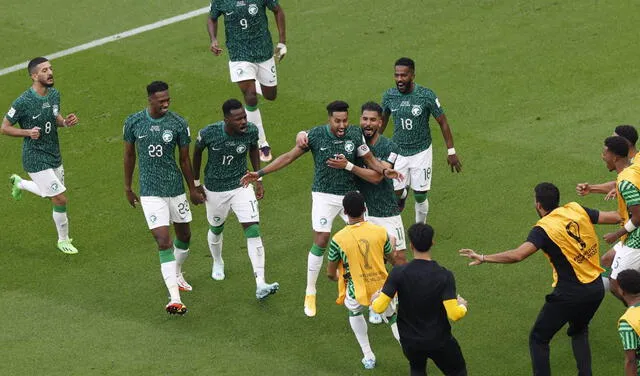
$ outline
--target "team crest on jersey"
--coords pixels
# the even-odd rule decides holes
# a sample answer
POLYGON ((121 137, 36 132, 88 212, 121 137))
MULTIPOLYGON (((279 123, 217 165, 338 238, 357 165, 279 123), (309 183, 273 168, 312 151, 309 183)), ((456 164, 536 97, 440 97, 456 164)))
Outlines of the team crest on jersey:
POLYGON ((258 12, 258 8, 257 5, 253 4, 252 4, 248 6, 248 11, 251 16, 255 16, 258 12))
POLYGON ((411 110, 412 115, 416 117, 422 114, 422 109, 420 105, 413 105, 412 109, 411 110))
POLYGON ((57 105, 53 105, 52 107, 53 115, 57 117, 59 113, 59 106, 57 105))
POLYGON ((355 146, 353 142, 349 140, 345 142, 345 146, 344 147, 346 152, 351 153, 355 148, 355 146))
POLYGON ((162 138, 165 143, 168 143, 172 141, 173 139, 173 134, 171 130, 165 130, 162 135, 162 138))
POLYGON ((246 150, 246 146, 243 144, 239 144, 236 148, 236 152, 239 154, 241 154, 245 152, 246 150))

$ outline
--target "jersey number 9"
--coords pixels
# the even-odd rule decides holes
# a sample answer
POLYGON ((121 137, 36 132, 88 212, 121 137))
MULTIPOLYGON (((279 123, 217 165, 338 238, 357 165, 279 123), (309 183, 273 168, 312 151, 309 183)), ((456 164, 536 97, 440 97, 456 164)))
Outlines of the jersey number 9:
POLYGON ((248 23, 247 19, 243 18, 241 19, 240 20, 240 24, 242 29, 245 30, 248 28, 248 23))

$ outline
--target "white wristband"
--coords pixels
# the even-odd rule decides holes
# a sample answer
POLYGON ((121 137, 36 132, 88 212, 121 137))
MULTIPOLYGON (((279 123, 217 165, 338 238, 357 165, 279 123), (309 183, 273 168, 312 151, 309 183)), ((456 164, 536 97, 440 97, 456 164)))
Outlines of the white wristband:
POLYGON ((63 119, 63 127, 66 127, 67 126, 66 119, 63 119))
POLYGON ((200 180, 194 180, 194 186, 197 187, 201 186, 201 184, 200 180))
POLYGON ((261 177, 260 176, 257 180, 258 182, 262 182, 263 178, 261 177))
POLYGON ((625 230, 629 233, 633 232, 633 231, 638 227, 634 225, 631 219, 629 219, 625 224, 624 226, 625 230))
POLYGON ((347 162, 347 165, 345 166, 345 170, 350 171, 354 168, 354 164, 350 162, 347 162))
POLYGON ((457 154, 456 153, 455 148, 451 147, 453 148, 448 148, 447 152, 449 156, 457 154))

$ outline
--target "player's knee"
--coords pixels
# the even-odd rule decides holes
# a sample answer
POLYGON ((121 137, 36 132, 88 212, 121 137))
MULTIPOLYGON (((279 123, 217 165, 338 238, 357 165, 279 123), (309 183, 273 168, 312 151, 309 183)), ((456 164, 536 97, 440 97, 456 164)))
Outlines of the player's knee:
POLYGON ((52 203, 56 206, 66 206, 67 202, 67 199, 65 195, 64 194, 60 194, 51 198, 52 203))
POLYGON ((277 96, 277 87, 273 86, 275 87, 263 88, 262 90, 264 99, 272 101, 275 100, 277 96))
POLYGON ((414 198, 417 203, 422 203, 426 201, 428 197, 428 191, 422 192, 415 192, 414 190, 414 198))
POLYGON ((247 107, 254 107, 254 109, 249 111, 255 111, 255 108, 257 108, 258 102, 258 97, 255 89, 253 90, 248 90, 244 92, 243 92, 245 103, 247 107))
POLYGON ((251 225, 244 229, 244 234, 246 238, 256 238, 260 237, 260 231, 259 224, 256 223, 251 225))
POLYGON ((315 244, 322 248, 326 248, 328 244, 330 236, 330 233, 326 232, 315 232, 314 235, 314 244, 315 244))
POLYGON ((223 231, 224 227, 224 224, 223 224, 219 226, 209 226, 209 230, 214 234, 216 235, 220 235, 223 231))

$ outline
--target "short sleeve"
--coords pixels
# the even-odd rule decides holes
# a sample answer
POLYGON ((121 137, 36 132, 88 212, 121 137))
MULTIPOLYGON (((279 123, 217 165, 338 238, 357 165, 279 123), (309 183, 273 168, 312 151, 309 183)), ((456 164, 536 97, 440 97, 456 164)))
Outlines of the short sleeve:
POLYGON ((278 0, 265 0, 265 3, 266 7, 273 11, 279 4, 278 5, 278 0))
POLYGON ((583 208, 588 215, 590 219, 591 223, 596 224, 598 223, 599 217, 599 210, 583 207, 583 208))
POLYGON ((314 146, 317 141, 317 131, 316 133, 317 128, 312 128, 311 130, 307 132, 307 143, 308 149, 313 149, 314 146))
POLYGON ((361 157, 365 155, 370 152, 370 150, 365 141, 364 136, 359 136, 361 137, 356 138, 357 152, 357 157, 361 157))
POLYGON ((251 147, 255 147, 258 145, 259 135, 258 128, 256 127, 258 126, 254 127, 252 132, 251 137, 249 141, 251 147))
POLYGON ((133 122, 132 122, 129 117, 125 122, 123 129, 123 140, 126 142, 131 143, 135 143, 136 141, 136 137, 133 131, 133 122))
POLYGON ((618 332, 622 342, 623 350, 636 350, 638 347, 638 337, 633 328, 624 320, 622 320, 619 325, 618 332))
POLYGON ((23 109, 22 102, 18 99, 12 103, 12 104, 5 116, 6 119, 13 125, 19 122, 23 115, 23 109))
POLYGON ((445 270, 446 275, 446 279, 443 291, 442 292, 441 300, 444 301, 457 298, 456 289, 455 279, 452 272, 445 270))
POLYGON ((397 146, 395 143, 391 142, 390 141, 390 145, 389 150, 390 150, 389 154, 385 160, 387 162, 391 164, 392 166, 395 165, 399 151, 397 146))
POLYGON ((431 90, 427 100, 427 105, 430 109, 433 117, 436 118, 444 114, 444 110, 441 105, 439 100, 435 93, 431 90))
POLYGON ((618 188, 620 193, 624 200, 627 207, 636 205, 640 205, 640 190, 634 185, 630 181, 623 180, 619 184, 618 188))
POLYGON ((393 249, 390 242, 388 234, 386 234, 386 240, 384 246, 384 255, 388 255, 391 254, 393 249))
POLYGON ((534 226, 530 232, 526 240, 526 241, 531 243, 535 245, 539 249, 547 248, 546 247, 551 241, 545 231, 539 226, 534 226))
POLYGON ((381 106, 383 110, 383 113, 390 113, 391 111, 390 112, 389 96, 387 92, 383 93, 381 106))
POLYGON ((222 12, 218 6, 218 2, 216 2, 215 0, 211 2, 211 5, 209 14, 211 19, 216 20, 219 18, 222 13, 222 12))
POLYGON ((382 289, 382 293, 383 293, 389 297, 395 296, 401 282, 402 276, 402 272, 404 265, 400 266, 397 266, 392 269, 387 278, 384 284, 382 289))
POLYGON ((204 128, 200 130, 199 129, 195 143, 195 146, 200 149, 205 149, 207 146, 205 140, 205 134, 206 128, 204 128))
POLYGON ((330 243, 328 255, 328 260, 331 261, 337 261, 340 259, 340 255, 341 249, 338 243, 337 243, 333 238, 330 243))
POLYGON ((178 134, 178 138, 177 143, 179 147, 183 147, 188 145, 191 143, 190 130, 186 121, 187 120, 181 119, 180 124, 182 125, 179 127, 178 134))

